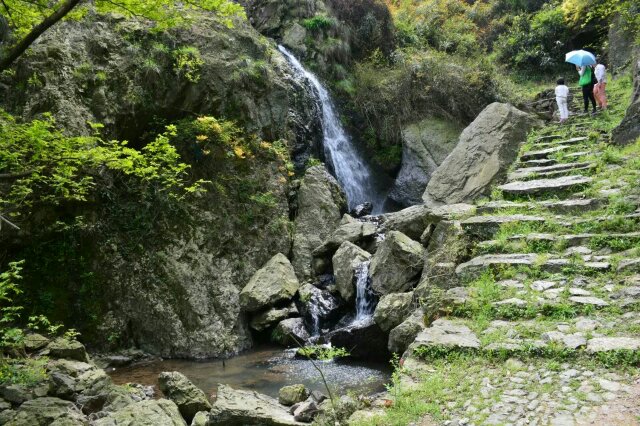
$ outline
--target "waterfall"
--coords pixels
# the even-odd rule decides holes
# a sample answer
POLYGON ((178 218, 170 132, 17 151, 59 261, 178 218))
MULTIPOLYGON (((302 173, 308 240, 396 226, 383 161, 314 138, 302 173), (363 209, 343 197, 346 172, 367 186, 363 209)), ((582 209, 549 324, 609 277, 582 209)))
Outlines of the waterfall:
POLYGON ((360 322, 371 317, 375 308, 375 296, 371 288, 369 274, 369 261, 366 261, 357 266, 355 270, 356 278, 356 313, 355 322, 360 322))
POLYGON ((322 114, 323 144, 326 159, 332 166, 337 179, 347 195, 349 209, 367 201, 373 202, 376 212, 382 209, 382 200, 376 198, 371 179, 371 173, 368 167, 360 157, 341 124, 328 92, 315 75, 305 69, 301 63, 285 48, 279 44, 278 49, 283 53, 293 68, 295 77, 307 81, 315 88, 315 94, 321 106, 322 114))

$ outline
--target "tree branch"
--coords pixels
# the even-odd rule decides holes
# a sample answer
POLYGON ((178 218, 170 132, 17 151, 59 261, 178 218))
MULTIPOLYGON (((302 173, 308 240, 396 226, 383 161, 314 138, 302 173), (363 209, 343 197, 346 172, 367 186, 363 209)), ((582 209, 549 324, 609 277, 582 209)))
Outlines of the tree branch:
POLYGON ((42 22, 32 29, 30 33, 25 36, 19 43, 9 50, 6 56, 0 59, 0 72, 6 69, 29 48, 32 43, 49 28, 58 22, 63 18, 83 0, 65 0, 59 9, 58 9, 52 14, 45 18, 42 22))

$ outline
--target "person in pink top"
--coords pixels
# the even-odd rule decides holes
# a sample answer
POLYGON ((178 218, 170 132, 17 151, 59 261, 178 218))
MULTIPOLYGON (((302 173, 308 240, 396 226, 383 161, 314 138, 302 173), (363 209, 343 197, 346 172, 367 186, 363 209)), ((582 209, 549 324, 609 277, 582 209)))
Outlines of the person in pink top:
POLYGON ((597 64, 594 70, 595 76, 597 82, 594 86, 593 94, 599 107, 603 110, 607 108, 606 85, 606 69, 600 58, 598 56, 597 60, 597 64))

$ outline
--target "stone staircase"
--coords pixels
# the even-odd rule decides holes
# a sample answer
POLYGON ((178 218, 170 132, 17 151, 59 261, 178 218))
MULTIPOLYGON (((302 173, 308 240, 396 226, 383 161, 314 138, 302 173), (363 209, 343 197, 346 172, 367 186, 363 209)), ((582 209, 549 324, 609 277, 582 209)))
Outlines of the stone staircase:
POLYGON ((555 425, 591 424, 586 421, 603 404, 621 401, 640 390, 640 381, 636 382, 640 360, 640 213, 637 199, 626 195, 637 190, 614 179, 618 164, 608 164, 603 158, 606 142, 600 133, 589 131, 581 124, 572 128, 549 127, 526 144, 506 183, 497 187, 489 201, 479 203, 473 216, 460 221, 460 227, 473 246, 471 257, 455 266, 455 287, 445 290, 443 315, 421 332, 405 354, 405 386, 416 386, 428 371, 433 375, 439 360, 455 360, 471 356, 471 365, 484 365, 485 371, 470 372, 467 380, 479 389, 465 401, 447 407, 450 425, 510 424, 555 425))

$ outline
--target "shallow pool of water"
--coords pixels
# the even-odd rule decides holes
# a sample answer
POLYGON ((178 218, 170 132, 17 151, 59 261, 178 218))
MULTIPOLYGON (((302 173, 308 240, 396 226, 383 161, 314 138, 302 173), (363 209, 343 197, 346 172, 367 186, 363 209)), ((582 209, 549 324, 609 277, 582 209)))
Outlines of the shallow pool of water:
MULTIPOLYGON (((215 393, 218 384, 225 384, 238 389, 254 390, 277 398, 279 388, 283 386, 296 383, 303 383, 310 389, 326 393, 318 372, 309 360, 292 358, 290 352, 283 352, 282 348, 261 347, 256 348, 224 361, 220 360, 200 361, 178 360, 164 360, 138 366, 116 369, 109 372, 115 383, 122 384, 131 382, 154 386, 157 391, 157 377, 161 371, 178 371, 184 374, 208 395, 215 393)), ((352 360, 342 360, 333 362, 317 362, 331 386, 339 393, 345 393, 350 390, 355 392, 368 394, 385 390, 383 385, 389 381, 391 370, 387 364, 364 362, 352 360)))

